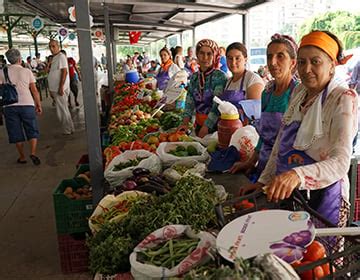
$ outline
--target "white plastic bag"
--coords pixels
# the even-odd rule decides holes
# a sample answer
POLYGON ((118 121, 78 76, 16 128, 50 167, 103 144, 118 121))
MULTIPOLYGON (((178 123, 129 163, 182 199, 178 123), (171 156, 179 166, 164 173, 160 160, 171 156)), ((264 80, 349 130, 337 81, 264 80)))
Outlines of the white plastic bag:
POLYGON ((197 233, 191 230, 190 226, 186 225, 169 225, 155 231, 149 235, 139 244, 135 248, 133 252, 130 256, 131 273, 136 280, 151 279, 162 279, 183 274, 195 267, 204 264, 210 260, 209 251, 211 251, 215 248, 216 240, 214 236, 207 232, 201 231, 197 233), (196 249, 182 261, 174 267, 170 269, 142 263, 137 260, 137 253, 154 247, 161 243, 165 242, 168 240, 183 236, 184 235, 192 239, 200 239, 196 249))
POLYGON ((203 138, 201 138, 195 135, 195 132, 194 135, 190 135, 193 139, 194 140, 200 143, 204 146, 206 147, 212 142, 218 142, 218 133, 216 130, 214 133, 205 135, 203 138))
POLYGON ((230 102, 226 101, 222 101, 221 99, 216 96, 213 99, 214 102, 218 104, 218 109, 221 115, 238 115, 238 110, 235 105, 234 105, 230 102))
POLYGON ((188 175, 189 174, 197 174, 203 176, 205 176, 206 166, 205 164, 192 159, 182 159, 184 160, 180 160, 173 164, 170 168, 166 169, 163 173, 164 178, 170 183, 174 184, 183 177, 188 175), (175 170, 177 166, 185 166, 189 168, 184 174, 182 174, 175 170))
POLYGON ((249 125, 247 125, 247 126, 239 128, 234 132, 230 140, 230 142, 229 146, 233 145, 234 146, 236 147, 240 154, 240 159, 241 161, 245 161, 249 159, 252 155, 257 144, 259 139, 259 136, 256 130, 253 126, 249 125))
POLYGON ((180 86, 183 84, 187 84, 187 74, 185 70, 180 70, 171 77, 164 91, 164 95, 162 96, 166 97, 166 101, 164 101, 168 104, 175 102, 183 92, 183 88, 180 86))
MULTIPOLYGON (((107 195, 103 198, 101 200, 90 217, 88 223, 89 223, 89 227, 93 234, 99 231, 102 225, 98 223, 94 223, 93 220, 96 217, 102 215, 105 211, 109 211, 116 205, 126 200, 130 202, 135 201, 139 197, 149 195, 143 192, 137 191, 126 191, 116 196, 114 195, 107 195)), ((118 222, 127 216, 128 212, 124 211, 113 217, 107 222, 118 222)), ((128 208, 130 205, 125 206, 128 208)))
POLYGON ((161 173, 161 162, 158 156, 146 150, 129 150, 113 158, 105 170, 104 175, 105 178, 110 184, 113 187, 120 185, 123 181, 132 176, 132 170, 138 167, 149 169, 153 173, 161 173), (129 160, 136 159, 137 157, 146 158, 140 161, 140 163, 136 166, 129 167, 118 171, 113 170, 116 165, 122 162, 125 162, 129 160))
POLYGON ((189 160, 191 159, 196 160, 200 162, 205 162, 209 157, 209 156, 206 150, 200 143, 194 142, 161 142, 156 151, 157 156, 158 155, 162 162, 164 166, 170 166, 176 162, 180 160, 185 160, 183 159, 189 160), (176 149, 177 146, 184 146, 182 147, 193 146, 200 154, 201 155, 182 157, 180 157, 170 154, 169 151, 176 149))

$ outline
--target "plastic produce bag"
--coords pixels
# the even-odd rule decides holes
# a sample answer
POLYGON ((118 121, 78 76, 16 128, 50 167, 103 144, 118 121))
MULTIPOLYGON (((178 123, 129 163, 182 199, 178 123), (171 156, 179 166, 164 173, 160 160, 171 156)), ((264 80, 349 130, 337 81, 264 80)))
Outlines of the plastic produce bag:
POLYGON ((164 166, 170 166, 176 162, 180 160, 185 160, 183 159, 190 160, 196 160, 200 162, 206 162, 209 157, 209 156, 206 150, 200 143, 194 142, 161 142, 156 151, 157 156, 158 155, 162 162, 164 166), (193 146, 197 151, 200 155, 192 156, 176 156, 169 153, 169 151, 176 149, 177 146, 182 146, 184 147, 193 146))
POLYGON ((221 99, 216 96, 213 99, 214 102, 218 104, 218 109, 220 113, 222 116, 225 115, 229 116, 234 115, 239 115, 237 107, 230 102, 226 101, 222 101, 221 99))
POLYGON ((240 154, 240 161, 245 161, 249 159, 252 155, 257 144, 259 139, 259 136, 254 126, 248 125, 247 126, 239 128, 234 132, 231 138, 229 146, 230 145, 232 145, 236 147, 240 154))
POLYGON ((179 98, 182 93, 183 95, 183 86, 181 85, 186 85, 187 83, 187 74, 185 70, 181 70, 171 77, 164 91, 164 93, 163 97, 166 97, 166 101, 164 101, 168 104, 172 103, 179 98))
POLYGON ((149 169, 153 173, 161 173, 161 162, 158 156, 148 151, 144 150, 129 150, 115 157, 110 163, 105 170, 104 175, 105 178, 110 184, 113 187, 120 185, 124 180, 132 176, 132 170, 138 167, 149 169), (137 166, 133 166, 125 168, 116 172, 113 168, 120 163, 123 163, 140 157, 146 157, 145 159, 141 160, 137 166))
MULTIPOLYGON (((103 215, 105 211, 110 211, 114 206, 118 205, 122 202, 126 201, 130 202, 135 201, 138 197, 148 195, 148 194, 143 192, 137 191, 126 191, 116 196, 114 195, 107 195, 103 198, 101 200, 90 217, 89 220, 89 227, 93 234, 99 231, 102 225, 93 221, 95 217, 103 215)), ((103 222, 118 222, 128 215, 128 211, 123 211, 118 213, 118 214, 107 221, 103 222)), ((129 204, 127 203, 125 208, 129 208, 129 204)))
POLYGON ((216 130, 214 133, 210 134, 208 134, 202 138, 199 137, 194 134, 196 133, 189 135, 193 138, 192 139, 200 143, 206 147, 212 142, 218 142, 218 133, 216 130))
POLYGON ((164 171, 163 174, 164 177, 169 183, 174 184, 184 176, 186 176, 189 174, 195 174, 203 176, 205 176, 206 166, 204 163, 201 163, 195 160, 189 159, 183 159, 185 160, 180 160, 175 163, 169 168, 164 171), (182 166, 187 167, 189 168, 184 172, 185 173, 183 173, 176 169, 182 166))
POLYGON ((130 256, 131 272, 133 276, 136 280, 151 279, 164 279, 164 278, 177 276, 185 273, 193 268, 208 262, 210 259, 209 252, 215 249, 216 240, 214 236, 209 233, 201 231, 197 233, 191 230, 191 227, 187 225, 169 225, 155 231, 149 235, 139 244, 135 248, 133 252, 130 256), (194 250, 178 264, 174 267, 170 269, 149 264, 140 263, 137 259, 138 252, 145 251, 149 248, 152 248, 156 246, 160 243, 164 243, 168 240, 177 238, 183 236, 193 239, 200 239, 196 249, 194 250))

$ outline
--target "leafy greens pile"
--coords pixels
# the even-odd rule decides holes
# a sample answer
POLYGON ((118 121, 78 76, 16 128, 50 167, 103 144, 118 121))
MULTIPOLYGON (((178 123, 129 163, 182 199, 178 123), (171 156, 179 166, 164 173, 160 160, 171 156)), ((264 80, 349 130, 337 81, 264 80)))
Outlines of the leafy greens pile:
POLYGON ((88 245, 90 249, 90 270, 94 273, 98 272, 107 275, 112 275, 121 272, 129 271, 130 267, 129 260, 129 256, 137 244, 143 240, 146 236, 157 229, 169 224, 178 224, 191 225, 194 230, 205 230, 208 226, 216 224, 216 218, 214 210, 214 206, 218 203, 218 199, 216 195, 216 190, 213 182, 197 176, 192 175, 184 177, 176 183, 176 185, 171 192, 160 197, 145 197, 137 201, 131 206, 128 216, 119 223, 105 225, 103 229, 94 236, 88 239, 88 245))

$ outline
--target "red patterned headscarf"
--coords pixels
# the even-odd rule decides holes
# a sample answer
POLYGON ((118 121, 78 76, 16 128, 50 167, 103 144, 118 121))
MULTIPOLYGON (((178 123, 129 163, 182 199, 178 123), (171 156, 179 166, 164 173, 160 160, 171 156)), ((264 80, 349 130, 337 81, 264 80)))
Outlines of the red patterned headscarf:
POLYGON ((200 92, 202 92, 204 88, 205 84, 205 80, 206 76, 210 75, 214 70, 219 68, 220 56, 219 48, 216 42, 210 39, 204 39, 200 41, 199 41, 196 46, 196 56, 198 56, 200 49, 204 46, 208 47, 212 50, 213 54, 213 62, 212 67, 211 67, 204 72, 201 71, 200 66, 199 69, 198 73, 199 81, 199 88, 200 92))
POLYGON ((219 64, 220 58, 219 48, 216 42, 210 39, 203 39, 198 42, 196 46, 196 54, 198 57, 199 50, 204 46, 209 47, 213 52, 213 64, 212 68, 216 69, 219 68, 219 64))

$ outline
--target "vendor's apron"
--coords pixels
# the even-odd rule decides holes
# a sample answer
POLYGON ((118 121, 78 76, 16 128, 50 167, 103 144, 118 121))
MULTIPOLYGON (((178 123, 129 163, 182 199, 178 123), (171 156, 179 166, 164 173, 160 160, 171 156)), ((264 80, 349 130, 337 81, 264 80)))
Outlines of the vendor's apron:
MULTIPOLYGON (((303 151, 294 149, 293 146, 297 133, 301 123, 300 121, 294 121, 289 125, 285 125, 281 134, 279 151, 276 164, 276 176, 298 166, 308 165, 317 162, 309 156, 303 151)), ((338 181, 325 188, 317 190, 310 190, 310 197, 307 198, 309 206, 321 214, 325 218, 327 219, 335 225, 339 224, 339 215, 342 201, 341 190, 341 181, 338 181)), ((327 94, 327 88, 323 91, 321 103, 324 104, 327 94)), ((306 191, 301 191, 306 199, 306 191)))
POLYGON ((210 80, 209 87, 208 89, 204 89, 202 93, 199 89, 199 88, 194 89, 193 93, 193 97, 195 102, 196 113, 196 117, 195 121, 196 129, 200 128, 203 126, 212 107, 213 99, 213 95, 211 87, 212 81, 212 76, 210 76, 210 80))
MULTIPOLYGON (((258 163, 256 169, 256 174, 258 178, 266 166, 273 147, 278 133, 280 129, 282 118, 284 113, 280 112, 265 112, 267 106, 270 100, 272 93, 275 89, 273 87, 272 91, 267 93, 267 98, 265 103, 262 107, 262 111, 258 129, 257 129, 260 136, 263 142, 259 154, 259 158, 258 163)), ((296 84, 295 80, 292 80, 289 87, 290 95, 296 84)))
POLYGON ((168 71, 164 71, 160 70, 156 77, 157 82, 157 86, 159 90, 164 90, 166 87, 170 78, 168 71))
POLYGON ((239 103, 241 101, 246 99, 246 94, 244 89, 243 88, 244 81, 246 72, 246 70, 245 70, 240 86, 239 90, 229 90, 228 88, 231 83, 231 80, 230 82, 226 88, 223 93, 220 97, 221 100, 230 102, 231 103, 237 107, 238 109, 242 107, 241 106, 239 103))

